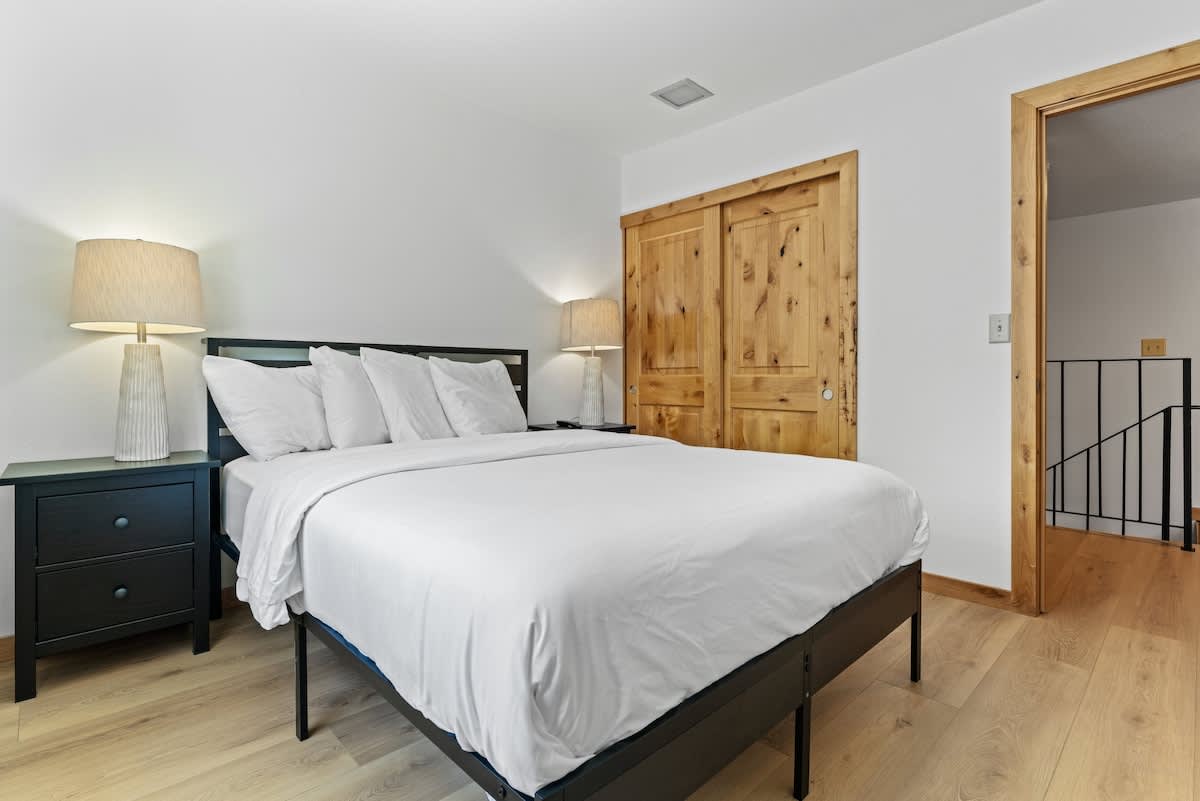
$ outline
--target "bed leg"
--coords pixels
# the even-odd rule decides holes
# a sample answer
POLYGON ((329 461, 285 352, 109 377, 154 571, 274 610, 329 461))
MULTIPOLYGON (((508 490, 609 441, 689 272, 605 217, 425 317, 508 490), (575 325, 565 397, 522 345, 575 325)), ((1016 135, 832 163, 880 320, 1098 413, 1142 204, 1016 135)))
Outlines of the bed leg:
POLYGON ((809 777, 811 742, 811 697, 806 697, 805 701, 796 711, 794 749, 794 776, 793 797, 799 801, 805 799, 809 792, 809 777))
POLYGON ((307 631, 300 618, 296 616, 293 620, 295 655, 295 712, 296 736, 298 740, 303 741, 309 738, 308 715, 307 668, 307 631))
POLYGON ((921 648, 922 636, 921 623, 922 613, 918 610, 911 618, 910 664, 910 678, 913 683, 921 681, 921 648))

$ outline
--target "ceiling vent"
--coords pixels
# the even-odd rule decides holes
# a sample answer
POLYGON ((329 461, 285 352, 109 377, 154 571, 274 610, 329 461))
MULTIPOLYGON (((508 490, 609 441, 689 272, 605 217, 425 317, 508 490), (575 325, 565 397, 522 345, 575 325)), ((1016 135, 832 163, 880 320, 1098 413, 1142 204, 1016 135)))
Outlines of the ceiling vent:
POLYGON ((650 94, 673 108, 678 109, 712 96, 713 92, 686 78, 650 94))

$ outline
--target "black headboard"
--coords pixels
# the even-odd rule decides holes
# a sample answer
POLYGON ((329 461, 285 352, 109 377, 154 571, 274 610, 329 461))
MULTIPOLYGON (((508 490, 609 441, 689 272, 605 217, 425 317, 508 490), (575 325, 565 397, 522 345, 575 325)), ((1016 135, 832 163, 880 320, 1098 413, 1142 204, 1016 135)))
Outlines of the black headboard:
MULTIPOLYGON (((522 407, 528 414, 528 351, 521 349, 450 347, 311 341, 269 340, 209 337, 205 339, 208 354, 237 358, 268 367, 294 367, 308 364, 308 348, 326 346, 341 351, 356 353, 363 347, 409 354, 422 357, 436 356, 460 361, 477 362, 498 360, 506 365, 522 407)), ((207 436, 209 457, 220 460, 223 465, 247 453, 227 430, 210 394, 207 395, 207 436)))

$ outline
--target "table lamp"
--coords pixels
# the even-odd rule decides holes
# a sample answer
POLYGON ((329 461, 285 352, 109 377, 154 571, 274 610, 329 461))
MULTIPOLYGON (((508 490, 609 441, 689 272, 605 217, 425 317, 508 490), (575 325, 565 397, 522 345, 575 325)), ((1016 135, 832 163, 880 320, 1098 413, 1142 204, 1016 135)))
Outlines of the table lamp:
POLYGON ((116 429, 115 460, 120 462, 157 460, 169 456, 166 397, 160 346, 146 342, 147 334, 174 334, 203 332, 203 306, 197 253, 182 248, 139 240, 95 239, 77 242, 69 322, 72 327, 90 331, 137 334, 136 343, 125 344, 116 429))
POLYGON ((563 305, 561 323, 561 348, 565 351, 589 351, 584 361, 583 387, 579 418, 580 425, 602 425, 605 421, 604 415, 602 361, 595 351, 620 349, 623 344, 619 302, 613 299, 597 298, 571 300, 563 305))

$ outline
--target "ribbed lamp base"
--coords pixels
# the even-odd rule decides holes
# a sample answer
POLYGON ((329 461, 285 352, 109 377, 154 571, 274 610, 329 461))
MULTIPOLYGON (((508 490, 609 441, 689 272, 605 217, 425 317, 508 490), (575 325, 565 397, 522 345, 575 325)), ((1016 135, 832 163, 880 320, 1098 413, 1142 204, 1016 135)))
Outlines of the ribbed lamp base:
POLYGON ((160 348, 157 344, 135 343, 124 345, 124 358, 120 387, 114 460, 123 462, 159 460, 169 456, 166 394, 160 348))
POLYGON ((579 421, 583 425, 600 425, 605 422, 604 415, 602 361, 599 356, 589 356, 584 358, 583 385, 579 421))

